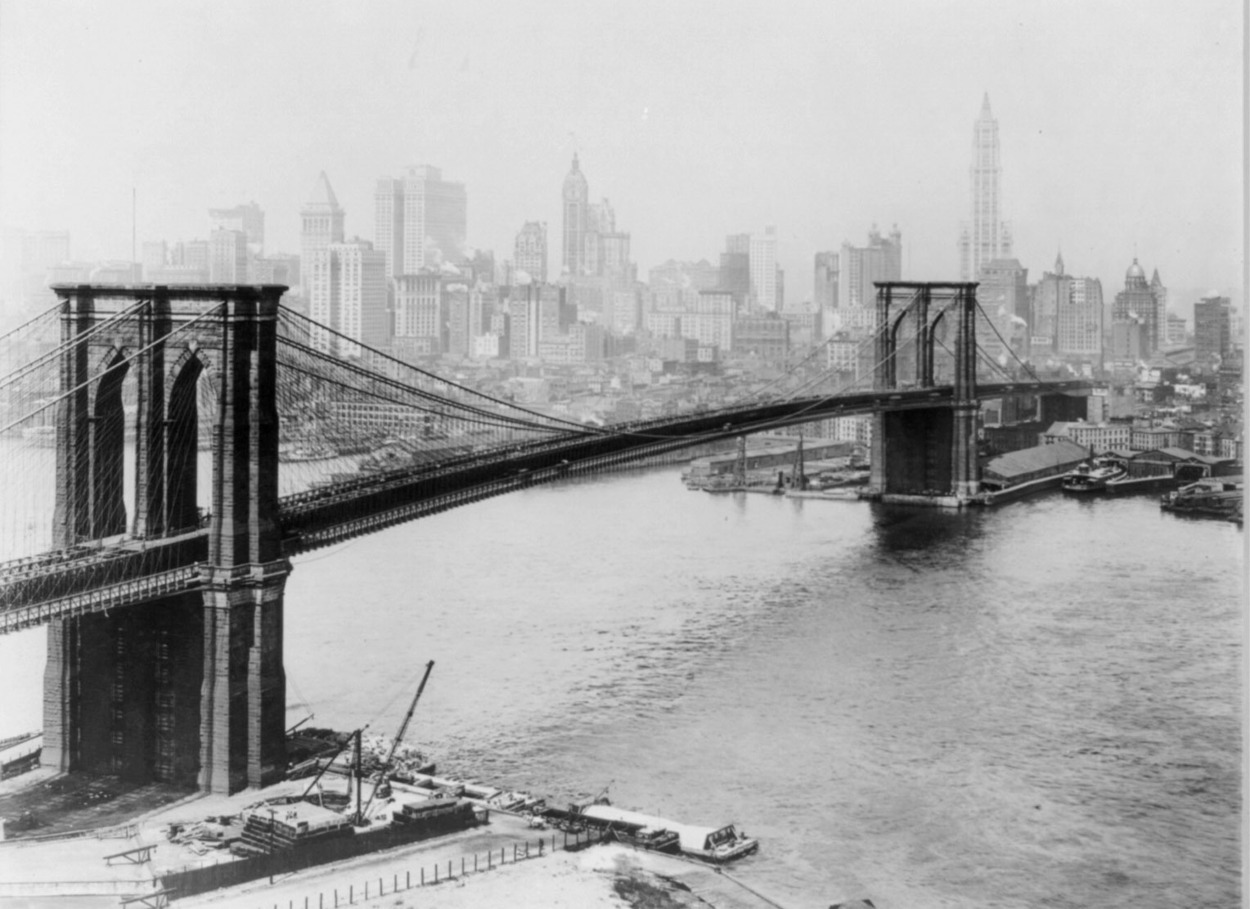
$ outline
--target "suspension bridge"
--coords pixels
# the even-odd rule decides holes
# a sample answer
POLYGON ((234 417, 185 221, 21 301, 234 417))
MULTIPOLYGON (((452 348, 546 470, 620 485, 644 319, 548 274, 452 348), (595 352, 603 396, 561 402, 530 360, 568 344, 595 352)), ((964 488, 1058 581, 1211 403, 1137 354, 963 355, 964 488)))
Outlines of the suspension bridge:
POLYGON ((1036 394, 1045 419, 1082 415, 1091 382, 1042 380, 1018 359, 1011 367, 977 345, 976 284, 890 282, 878 285, 874 330, 858 346, 859 380, 829 369, 826 344, 817 344, 775 379, 743 388, 732 402, 655 419, 599 426, 543 414, 392 357, 282 305, 284 287, 273 285, 136 286, 56 285, 57 305, 0 338, 0 440, 11 495, 0 516, 5 561, 0 562, 0 634, 46 624, 49 648, 44 681, 44 764, 231 791, 279 780, 284 770, 285 679, 282 664, 283 590, 294 555, 569 474, 611 469, 719 439, 854 414, 873 415, 870 492, 879 496, 941 495, 965 503, 977 494, 976 427, 981 400, 1036 394))

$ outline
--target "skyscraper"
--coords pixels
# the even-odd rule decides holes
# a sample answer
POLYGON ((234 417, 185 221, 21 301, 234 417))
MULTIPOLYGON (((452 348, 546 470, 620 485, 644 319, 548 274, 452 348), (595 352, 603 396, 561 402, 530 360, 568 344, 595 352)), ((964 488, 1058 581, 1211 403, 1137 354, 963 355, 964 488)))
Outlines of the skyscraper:
POLYGON ((515 238, 514 267, 518 270, 525 271, 531 279, 541 284, 547 282, 547 231, 546 224, 542 222, 527 222, 515 238))
POLYGON ((1057 352, 1061 355, 1082 355, 1095 359, 1101 356, 1103 349, 1103 301, 1101 283, 1097 278, 1075 277, 1070 280, 1070 292, 1065 300, 1060 300, 1057 317, 1057 352))
POLYGON ((720 255, 719 274, 719 287, 729 291, 733 296, 736 305, 739 309, 743 307, 750 292, 750 267, 749 260, 750 234, 735 234, 726 237, 725 251, 720 255))
POLYGON ((210 250, 209 271, 209 280, 215 283, 246 283, 249 279, 247 234, 240 230, 218 229, 211 232, 209 243, 210 250))
POLYGON ((227 209, 210 209, 209 213, 211 225, 209 230, 237 230, 245 233, 249 252, 255 255, 262 255, 264 250, 264 212, 254 201, 227 209))
POLYGON ((901 234, 896 224, 886 240, 874 225, 869 233, 868 246, 857 248, 845 241, 841 247, 838 292, 838 306, 840 310, 871 308, 874 304, 876 293, 874 283, 880 281, 901 281, 901 234))
POLYGON ((1001 220, 1001 175, 1000 152, 997 121, 991 114, 987 92, 983 98, 982 108, 973 130, 973 162, 970 168, 971 194, 971 222, 963 224, 959 243, 961 280, 968 281, 977 280, 983 265, 996 259, 1012 257, 1012 243, 1009 225, 1001 220))
MULTIPOLYGON (((357 239, 347 243, 332 243, 312 253, 309 280, 309 314, 312 319, 366 345, 379 348, 389 342, 390 331, 385 257, 368 242, 357 239)), ((360 347, 325 331, 315 329, 312 340, 316 348, 350 356, 360 356, 360 347)))
POLYGON ((571 277, 580 275, 584 272, 585 238, 587 230, 588 200, 588 185, 585 177, 580 170, 576 152, 573 157, 571 168, 564 181, 562 193, 563 226, 562 243, 562 266, 571 277))
POLYGON ((313 255, 319 250, 325 249, 332 243, 342 243, 344 238, 344 211, 340 206, 323 170, 317 178, 312 192, 301 210, 302 229, 301 233, 300 280, 302 292, 307 295, 313 255))
POLYGON ((1157 268, 1154 268, 1150 284, 1150 288, 1156 304, 1156 349, 1164 349, 1167 345, 1167 302, 1168 294, 1167 289, 1162 283, 1157 268))
POLYGON ((386 255, 388 277, 417 273, 422 269, 458 259, 464 251, 467 228, 467 194, 463 183, 444 181, 440 169, 428 165, 410 166, 403 176, 397 178, 383 177, 377 181, 375 189, 375 246, 386 255))
POLYGON ((814 264, 814 288, 813 301, 816 306, 824 310, 830 310, 837 307, 839 278, 839 257, 837 252, 831 251, 824 251, 815 253, 814 264))
POLYGON ((1124 290, 1116 295, 1112 313, 1113 323, 1136 322, 1142 326, 1141 344, 1143 355, 1148 357, 1160 348, 1162 333, 1166 329, 1165 312, 1161 323, 1161 311, 1159 291, 1163 291, 1163 301, 1166 302, 1166 290, 1160 282, 1153 288, 1146 280, 1144 271, 1135 258, 1126 273, 1124 290))
POLYGON ((755 305, 769 311, 776 311, 778 307, 778 288, 776 227, 771 225, 765 227, 763 236, 752 235, 749 248, 749 268, 751 292, 755 305))
POLYGON ((1217 364, 1227 357, 1231 349, 1231 322, 1230 299, 1226 297, 1213 296, 1203 298, 1194 304, 1195 360, 1204 367, 1217 364))
POLYGON ((981 277, 976 292, 978 306, 976 332, 977 344, 996 358, 1005 355, 1004 343, 1012 349, 1027 346, 1027 320, 1022 314, 1029 310, 1027 271, 1016 258, 991 260, 982 264, 981 277))

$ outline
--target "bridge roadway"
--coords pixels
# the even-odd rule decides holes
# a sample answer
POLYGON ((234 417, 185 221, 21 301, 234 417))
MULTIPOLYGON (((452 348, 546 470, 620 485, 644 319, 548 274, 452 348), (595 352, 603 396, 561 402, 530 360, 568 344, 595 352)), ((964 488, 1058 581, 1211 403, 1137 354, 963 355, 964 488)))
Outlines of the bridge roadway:
MULTIPOLYGON (((868 413, 883 404, 893 410, 928 408, 953 399, 953 386, 850 393, 831 397, 771 401, 673 417, 613 425, 605 431, 572 432, 451 459, 445 462, 368 475, 286 496, 279 501, 284 554, 289 557, 407 521, 578 472, 590 472, 727 437, 838 416, 868 413)), ((0 635, 73 615, 124 607, 176 592, 198 589, 207 553, 208 528, 196 528, 163 538, 140 540, 122 536, 0 564, 0 635)), ((1088 392, 1093 383, 1078 381, 1022 382, 980 385, 977 397, 984 399, 1013 394, 1088 392)))

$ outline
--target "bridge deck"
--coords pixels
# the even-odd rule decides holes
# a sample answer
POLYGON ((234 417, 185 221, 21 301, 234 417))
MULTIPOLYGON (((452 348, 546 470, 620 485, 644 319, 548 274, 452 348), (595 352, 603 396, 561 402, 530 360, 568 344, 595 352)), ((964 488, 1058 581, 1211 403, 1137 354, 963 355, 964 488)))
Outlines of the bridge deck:
MULTIPOLYGON (((592 471, 741 434, 881 409, 896 410, 944 406, 954 398, 951 386, 847 394, 833 397, 773 401, 579 432, 453 458, 443 463, 369 475, 283 497, 280 502, 284 555, 292 555, 572 473, 592 471)), ((207 529, 195 529, 151 541, 119 536, 85 546, 49 552, 0 564, 0 634, 61 618, 122 607, 172 593, 197 589, 207 552, 207 529)), ((980 399, 1031 393, 1086 393, 1094 384, 1087 381, 1001 383, 978 388, 980 399)))

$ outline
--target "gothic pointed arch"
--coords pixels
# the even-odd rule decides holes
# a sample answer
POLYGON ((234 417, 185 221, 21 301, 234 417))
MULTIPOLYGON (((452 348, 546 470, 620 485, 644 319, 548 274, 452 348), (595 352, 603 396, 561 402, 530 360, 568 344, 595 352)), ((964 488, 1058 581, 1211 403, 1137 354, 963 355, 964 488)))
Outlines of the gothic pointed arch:
POLYGON ((93 400, 91 404, 89 431, 89 454, 91 466, 91 503, 90 536, 96 538, 126 533, 127 517, 125 502, 125 411, 123 400, 123 383, 129 370, 129 358, 124 348, 115 345, 106 353, 101 362, 97 380, 93 385, 93 400))
POLYGON ((169 371, 168 392, 166 396, 166 435, 165 456, 166 526, 173 532, 197 527, 199 521, 197 503, 199 478, 198 454, 201 431, 199 416, 199 380, 209 367, 207 360, 197 348, 190 346, 178 358, 169 371))

